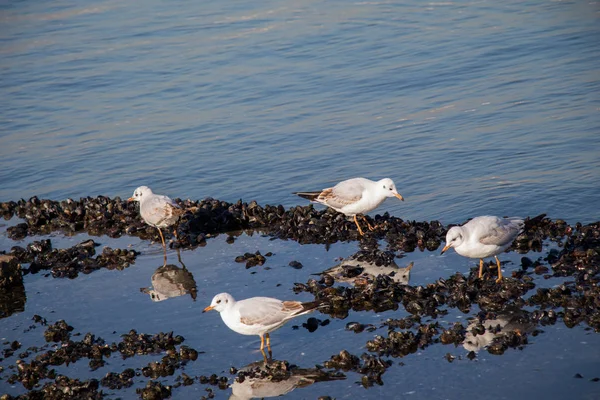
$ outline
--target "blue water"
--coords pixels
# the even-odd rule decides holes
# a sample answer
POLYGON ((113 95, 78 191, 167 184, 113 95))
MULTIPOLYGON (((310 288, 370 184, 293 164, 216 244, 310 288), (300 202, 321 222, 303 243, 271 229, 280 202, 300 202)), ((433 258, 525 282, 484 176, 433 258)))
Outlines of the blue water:
POLYGON ((0 197, 3 201, 36 196, 58 199, 91 195, 129 196, 141 183, 174 197, 258 200, 262 203, 292 205, 300 202, 289 192, 322 188, 350 177, 393 178, 407 201, 401 204, 390 202, 381 209, 407 219, 441 219, 452 223, 480 213, 524 215, 546 212, 552 217, 584 222, 598 219, 597 199, 600 195, 600 74, 599 5, 580 2, 460 2, 456 3, 315 1, 311 2, 263 2, 231 1, 224 4, 148 1, 142 7, 117 1, 40 3, 21 2, 2 6, 0 106, 0 197))
MULTIPOLYGON (((236 199, 289 206, 306 203, 290 192, 319 189, 356 176, 393 179, 406 202, 389 200, 378 209, 405 219, 457 223, 480 214, 532 216, 540 213, 572 223, 600 220, 600 7, 597 2, 574 1, 432 2, 410 1, 257 1, 195 2, 150 0, 143 2, 87 1, 0 2, 0 202, 34 196, 57 199, 102 195, 129 197, 137 186, 146 185, 170 197, 236 199)), ((328 254, 323 247, 277 243, 281 266, 300 257, 307 269, 261 275, 263 285, 251 286, 249 270, 230 283, 218 268, 241 269, 232 259, 245 251, 266 250, 268 241, 249 237, 232 248, 219 242, 183 255, 200 286, 197 304, 179 298, 154 304, 140 294, 138 288, 147 285, 161 257, 157 247, 126 236, 115 243, 102 237, 102 245, 139 247, 143 251, 133 270, 96 273, 70 282, 38 276, 27 276, 28 309, 3 321, 0 337, 15 340, 11 333, 29 325, 32 314, 53 311, 83 332, 101 328, 84 310, 93 309, 114 320, 115 326, 100 334, 111 341, 110 332, 126 333, 132 324, 147 331, 175 330, 205 352, 211 363, 195 367, 198 373, 215 373, 212 362, 224 370, 256 360, 255 341, 227 331, 216 314, 199 319, 198 314, 214 294, 215 286, 225 286, 243 297, 265 293, 278 297, 293 296, 291 285, 333 265, 335 257, 346 257, 358 250, 356 243, 338 245, 328 254), (46 296, 58 287, 63 294, 49 307, 46 296), (76 308, 69 307, 84 294, 96 296, 76 308), (125 310, 118 301, 105 310, 107 299, 119 299, 131 308, 125 310), (232 344, 237 347, 234 356, 218 353, 232 344), (212 350, 201 341, 220 340, 212 350)), ((396 390, 415 398, 448 398, 484 396, 473 388, 483 384, 490 398, 517 398, 522 393, 598 394, 597 384, 570 379, 575 373, 590 369, 583 342, 599 343, 582 329, 569 332, 556 328, 523 356, 543 366, 538 377, 520 373, 520 353, 478 361, 487 366, 476 381, 473 362, 447 364, 442 355, 451 350, 443 346, 387 370, 383 387, 357 392, 366 397, 388 396, 396 390), (570 361, 546 350, 575 337, 568 351, 580 356, 570 361), (497 386, 488 374, 499 374, 504 387, 497 386), (543 380, 556 382, 556 388, 541 385, 543 380), (515 378, 522 386, 505 383, 515 378)), ((307 369, 345 347, 359 355, 368 337, 343 331, 346 321, 333 321, 329 328, 318 329, 316 345, 302 331, 282 330, 276 355, 307 369), (331 341, 339 340, 339 348, 329 349, 331 341), (302 357, 294 344, 306 346, 302 357)), ((453 253, 444 258, 427 252, 407 255, 406 262, 415 261, 415 285, 468 268, 466 261, 453 253)), ((347 379, 293 391, 295 398, 329 395, 350 399, 358 376, 347 379)), ((378 323, 389 316, 366 314, 353 317, 378 323)), ((0 251, 15 245, 1 230, 0 251)), ((516 266, 521 255, 511 254, 516 266)), ((192 389, 204 394, 202 385, 192 389)))

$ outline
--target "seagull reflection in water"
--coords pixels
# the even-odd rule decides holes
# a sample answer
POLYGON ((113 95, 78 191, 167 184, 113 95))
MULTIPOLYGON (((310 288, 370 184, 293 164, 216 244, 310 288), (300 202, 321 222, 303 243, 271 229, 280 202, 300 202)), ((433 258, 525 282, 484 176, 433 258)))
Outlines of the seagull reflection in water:
POLYGON ((315 383, 336 380, 344 380, 346 376, 338 372, 330 372, 321 370, 317 368, 304 369, 291 365, 284 361, 273 360, 268 362, 260 361, 249 364, 238 371, 238 375, 231 386, 232 393, 228 400, 244 400, 256 398, 265 398, 281 396, 286 394, 298 388, 306 387, 315 383))
POLYGON ((373 279, 380 275, 384 275, 388 276, 394 281, 400 284, 409 285, 410 273, 414 264, 412 261, 407 267, 399 267, 393 259, 386 263, 381 263, 381 265, 374 261, 361 259, 356 254, 343 260, 337 265, 317 274, 323 276, 328 275, 337 281, 354 285, 363 282, 367 279, 373 279))
POLYGON ((140 291, 149 295, 153 302, 157 302, 165 300, 169 298, 190 294, 192 300, 196 301, 197 291, 196 283, 192 274, 185 266, 182 262, 178 251, 178 258, 182 268, 172 264, 165 264, 156 269, 151 279, 152 287, 148 288, 141 288, 140 291))
POLYGON ((530 319, 528 312, 515 307, 496 314, 494 318, 485 319, 481 322, 479 318, 475 318, 469 322, 463 345, 466 350, 476 352, 489 346, 497 339, 510 334, 514 332, 518 335, 526 334, 531 332, 536 328, 536 323, 530 319))

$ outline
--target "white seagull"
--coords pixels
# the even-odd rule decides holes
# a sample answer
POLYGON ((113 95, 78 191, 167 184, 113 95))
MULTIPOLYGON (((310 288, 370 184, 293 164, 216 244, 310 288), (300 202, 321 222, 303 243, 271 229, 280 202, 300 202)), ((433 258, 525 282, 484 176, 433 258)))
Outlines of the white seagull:
MULTIPOLYGON (((172 199, 167 196, 154 194, 150 188, 146 186, 140 186, 134 191, 133 196, 128 199, 128 202, 135 201, 140 203, 140 214, 145 223, 158 229, 162 241, 162 245, 166 253, 166 246, 164 237, 160 228, 165 228, 175 224, 184 212, 172 199)), ((177 237, 175 230, 174 232, 175 237, 177 237)))
POLYGON ((454 226, 447 232, 446 239, 446 244, 442 251, 442 254, 450 248, 453 247, 458 254, 467 257, 480 259, 479 278, 482 278, 483 263, 483 259, 489 257, 494 256, 497 264, 498 272, 498 277, 496 282, 500 282, 502 278, 501 265, 497 255, 503 252, 512 245, 513 240, 524 230, 524 220, 518 217, 502 218, 494 216, 480 216, 474 218, 462 226, 454 226))
MULTIPOLYGON (((320 191, 308 192, 296 192, 292 193, 301 197, 327 206, 347 216, 352 216, 361 236, 364 234, 358 222, 356 215, 368 213, 376 208, 388 197, 396 197, 404 202, 403 198, 397 191, 394 182, 389 178, 385 178, 378 181, 374 181, 364 178, 359 177, 346 180, 339 183, 333 187, 327 188, 320 191)), ((367 223, 370 230, 374 228, 367 223)))
POLYGON ((271 351, 269 333, 279 328, 292 318, 308 313, 314 310, 319 306, 319 302, 282 301, 274 298, 264 297, 254 297, 243 300, 237 301, 228 293, 220 293, 213 298, 211 304, 202 311, 204 312, 215 310, 219 312, 223 321, 231 330, 244 335, 256 335, 260 336, 261 342, 260 350, 264 352, 265 336, 268 350, 271 351))

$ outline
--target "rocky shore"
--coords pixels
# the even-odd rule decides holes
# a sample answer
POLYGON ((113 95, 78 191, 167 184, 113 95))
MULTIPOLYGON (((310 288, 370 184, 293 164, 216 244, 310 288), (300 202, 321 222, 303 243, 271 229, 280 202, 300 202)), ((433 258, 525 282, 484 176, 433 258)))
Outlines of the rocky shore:
MULTIPOLYGON (((226 233, 231 244, 240 233, 256 231, 276 239, 309 243, 330 244, 340 241, 360 241, 360 250, 334 275, 326 272, 303 283, 289 284, 295 292, 308 292, 323 304, 319 318, 347 318, 351 310, 380 312, 403 308, 411 315, 400 319, 388 319, 379 327, 355 321, 346 323, 346 329, 357 333, 383 328, 386 332, 365 342, 366 352, 357 355, 346 349, 306 371, 281 360, 259 368, 238 371, 233 367, 230 376, 189 376, 181 372, 175 385, 208 384, 206 398, 211 398, 213 388, 223 389, 251 378, 282 382, 300 376, 317 380, 344 379, 344 372, 352 371, 362 376, 361 384, 366 387, 383 384, 383 376, 393 360, 435 345, 470 346, 469 358, 477 358, 477 350, 485 348, 491 354, 499 355, 512 348, 527 346, 529 337, 542 334, 540 327, 562 323, 568 327, 583 324, 595 333, 600 333, 600 223, 570 225, 561 220, 551 220, 543 215, 527 218, 525 231, 514 241, 512 250, 522 253, 542 250, 542 243, 550 241, 557 245, 536 260, 523 255, 519 266, 498 285, 494 279, 494 264, 486 266, 483 279, 478 279, 475 267, 467 276, 460 273, 419 286, 407 285, 407 279, 394 279, 395 272, 372 275, 364 274, 363 261, 375 266, 387 266, 394 262, 397 253, 439 249, 448 228, 438 221, 421 222, 407 221, 386 214, 367 219, 376 228, 360 238, 353 222, 331 210, 317 210, 310 206, 284 207, 207 199, 202 201, 176 200, 186 211, 177 227, 177 238, 170 241, 170 247, 189 249, 204 245, 213 237, 226 233), (480 310, 472 320, 443 324, 438 320, 454 309, 467 313, 476 307, 480 310), (535 279, 561 278, 563 283, 551 288, 537 288, 535 279)), ((114 390, 131 387, 134 376, 149 378, 146 387, 136 389, 142 399, 160 399, 170 396, 175 387, 161 385, 155 378, 175 375, 180 367, 197 359, 203 353, 182 345, 184 338, 173 333, 140 334, 134 331, 125 334, 119 343, 108 343, 89 332, 78 341, 73 338, 73 327, 63 320, 49 325, 43 317, 36 317, 35 324, 45 327, 44 341, 61 344, 49 350, 35 349, 23 351, 18 341, 5 343, 2 360, 14 359, 11 369, 0 373, 11 385, 20 382, 29 392, 17 399, 103 398, 102 387, 114 390), (161 359, 135 369, 109 372, 104 378, 81 381, 57 374, 52 367, 87 360, 92 371, 104 365, 104 359, 114 353, 126 358, 141 354, 163 355, 161 359)), ((144 224, 135 205, 101 196, 76 200, 55 201, 36 198, 0 203, 0 212, 7 221, 16 216, 23 221, 7 229, 8 236, 15 240, 33 239, 25 246, 16 245, 0 254, 0 289, 0 319, 23 309, 18 293, 23 292, 23 274, 49 270, 54 278, 73 278, 104 268, 121 270, 131 265, 139 254, 135 250, 105 248, 100 254, 96 254, 97 243, 93 240, 84 241, 68 249, 55 249, 50 239, 36 240, 35 236, 57 231, 69 236, 83 231, 92 236, 107 235, 111 237, 136 236, 144 240, 160 240, 157 230, 144 224)), ((232 257, 232 262, 245 263, 246 268, 262 265, 271 254, 258 252, 232 257)), ((314 327, 327 325, 325 321, 316 320, 314 327)), ((454 357, 448 353, 447 360, 452 363, 454 357)), ((6 395, 0 399, 16 398, 6 395)))

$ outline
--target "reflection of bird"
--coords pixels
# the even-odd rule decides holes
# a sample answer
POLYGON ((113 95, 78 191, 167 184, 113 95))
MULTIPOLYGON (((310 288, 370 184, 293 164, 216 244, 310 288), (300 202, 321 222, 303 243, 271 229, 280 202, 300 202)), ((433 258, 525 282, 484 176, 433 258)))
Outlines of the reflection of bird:
POLYGON ((473 329, 481 322, 477 318, 469 322, 463 343, 463 347, 468 351, 478 351, 486 347, 492 343, 495 338, 505 335, 510 332, 528 333, 534 329, 536 325, 535 323, 526 318, 527 312, 519 309, 514 309, 498 314, 495 319, 486 319, 481 323, 486 331, 474 336, 473 329))
POLYGON ((304 303, 297 301, 282 301, 274 298, 264 297, 255 297, 243 300, 237 301, 228 293, 222 293, 215 296, 212 301, 210 306, 206 307, 203 312, 209 311, 214 309, 219 312, 223 321, 231 330, 244 335, 259 335, 261 339, 261 352, 264 348, 264 336, 266 336, 267 348, 271 351, 269 333, 279 328, 292 318, 311 312, 319 306, 318 302, 310 302, 304 303))
POLYGON ((480 259, 479 278, 482 278, 483 264, 483 259, 489 257, 494 256, 496 260, 498 271, 497 283, 502 279, 501 265, 497 255, 505 251, 524 228, 524 221, 518 217, 505 218, 501 218, 494 216, 482 216, 474 218, 462 226, 454 226, 447 232, 446 239, 446 244, 442 251, 442 254, 451 247, 455 248, 456 252, 461 255, 467 257, 480 259))
MULTIPOLYGON (((401 200, 405 200, 397 191, 394 182, 387 177, 376 182, 365 178, 353 178, 341 182, 333 187, 313 192, 294 192, 294 194, 307 199, 327 206, 348 216, 354 217, 354 221, 357 226, 360 236, 364 234, 358 222, 356 215, 367 213, 375 209, 388 197, 396 197, 401 200)), ((374 229, 366 222, 370 230, 374 229)))
MULTIPOLYGON (((145 186, 139 186, 134 192, 133 196, 128 199, 128 201, 135 201, 140 203, 140 214, 145 223, 157 228, 159 232, 164 250, 166 255, 166 246, 164 237, 161 231, 161 228, 169 227, 177 222, 180 217, 184 212, 173 200, 166 196, 154 194, 151 189, 145 186)), ((177 236, 175 230, 173 235, 177 236)))
POLYGON ((297 388, 301 388, 311 385, 316 382, 345 379, 345 376, 340 374, 332 375, 316 368, 310 369, 303 369, 291 367, 285 371, 284 380, 280 374, 273 378, 273 366, 283 365, 283 368, 287 368, 282 361, 273 360, 268 363, 268 368, 264 362, 255 362, 239 370, 248 373, 241 383, 237 378, 231 386, 232 393, 228 400, 248 400, 254 398, 264 398, 281 396, 286 394, 297 388))
POLYGON ((184 268, 180 268, 172 264, 168 264, 160 267, 155 271, 152 277, 152 288, 145 288, 140 291, 149 294, 152 300, 156 302, 165 300, 171 297, 181 296, 189 293, 194 301, 197 293, 196 283, 191 272, 184 268))
POLYGON ((331 275, 336 281, 354 284, 357 279, 368 277, 376 277, 380 275, 386 275, 391 277, 393 281, 403 284, 408 285, 410 277, 410 272, 414 264, 412 261, 407 267, 401 268, 392 260, 389 264, 379 266, 374 262, 363 260, 361 261, 352 257, 345 259, 339 264, 322 272, 320 275, 325 274, 331 275))

